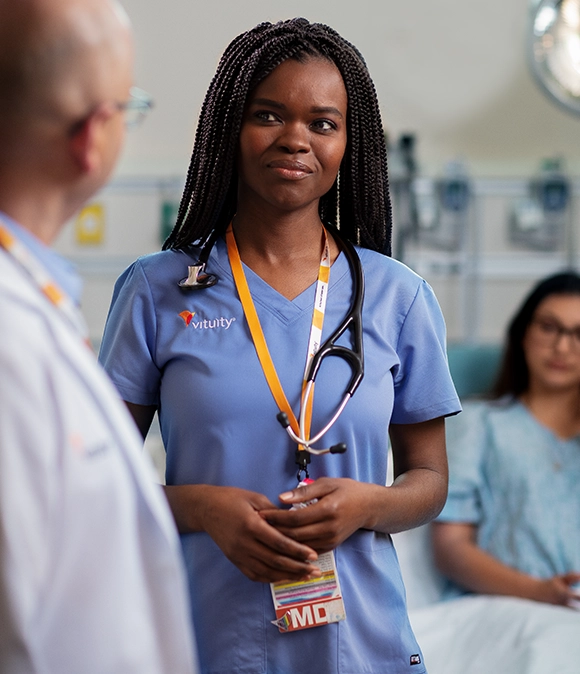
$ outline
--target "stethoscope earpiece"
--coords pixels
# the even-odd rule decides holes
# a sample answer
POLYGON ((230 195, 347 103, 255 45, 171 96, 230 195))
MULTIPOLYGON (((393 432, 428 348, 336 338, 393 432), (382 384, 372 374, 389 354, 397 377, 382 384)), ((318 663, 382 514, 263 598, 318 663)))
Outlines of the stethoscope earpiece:
POLYGON ((279 412, 276 416, 276 418, 280 424, 288 433, 292 439, 296 442, 306 451, 312 454, 319 455, 328 453, 333 454, 341 454, 347 452, 347 445, 344 443, 339 443, 327 448, 323 448, 317 449, 310 447, 309 442, 305 442, 304 439, 297 436, 292 431, 288 416, 285 412, 279 412))
POLYGON ((334 454, 341 454, 346 452, 347 451, 347 447, 346 443, 339 443, 335 445, 334 445, 329 448, 329 453, 334 454))
POLYGON ((290 425, 289 418, 288 420, 288 415, 284 412, 279 412, 276 416, 276 418, 280 424, 284 429, 288 428, 290 425))

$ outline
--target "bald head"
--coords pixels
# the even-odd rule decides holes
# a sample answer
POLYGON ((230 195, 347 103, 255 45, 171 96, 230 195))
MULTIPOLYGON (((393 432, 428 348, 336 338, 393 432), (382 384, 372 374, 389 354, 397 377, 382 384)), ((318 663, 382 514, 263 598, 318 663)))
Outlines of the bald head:
POLYGON ((133 67, 133 45, 128 19, 116 0, 0 0, 0 209, 47 243, 51 242, 65 222, 105 183, 114 167, 125 137, 122 103, 129 101, 133 67))
POLYGON ((15 124, 21 127, 39 120, 65 123, 81 118, 98 104, 117 95, 118 78, 130 73, 132 66, 132 44, 127 16, 115 0, 0 0, 0 120, 5 128, 15 124))

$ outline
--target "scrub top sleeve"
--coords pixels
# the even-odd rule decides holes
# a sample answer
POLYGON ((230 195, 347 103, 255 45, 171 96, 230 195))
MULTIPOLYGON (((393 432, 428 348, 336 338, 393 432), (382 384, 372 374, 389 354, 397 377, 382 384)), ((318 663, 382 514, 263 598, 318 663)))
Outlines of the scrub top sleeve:
POLYGON ((391 422, 395 424, 404 424, 417 423, 443 416, 453 415, 462 410, 449 370, 446 351, 446 330, 444 321, 439 305, 431 288, 425 281, 421 281, 416 294, 404 319, 399 335, 397 348, 400 364, 395 375, 395 398, 391 422))
POLYGON ((150 286, 140 261, 136 260, 116 281, 99 355, 99 360, 119 391, 123 400, 140 405, 158 405, 161 373, 155 362, 157 322, 155 308, 150 286))
POLYGON ((484 481, 482 464, 488 435, 486 427, 486 415, 487 405, 483 403, 467 403, 461 415, 446 421, 446 438, 449 467, 449 488, 447 501, 437 521, 445 522, 480 523, 482 516, 482 493, 484 486, 484 481))

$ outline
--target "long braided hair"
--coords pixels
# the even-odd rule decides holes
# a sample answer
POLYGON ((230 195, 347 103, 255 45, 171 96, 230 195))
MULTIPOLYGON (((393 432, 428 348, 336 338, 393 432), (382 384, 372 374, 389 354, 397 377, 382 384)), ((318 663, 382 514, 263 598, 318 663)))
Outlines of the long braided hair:
POLYGON ((321 221, 339 227, 342 235, 355 244, 391 255, 391 204, 389 196, 385 140, 375 88, 361 53, 329 26, 297 18, 272 24, 267 21, 236 37, 226 48, 206 95, 200 114, 191 160, 175 226, 164 244, 162 249, 183 249, 193 244, 202 244, 213 236, 222 234, 236 212, 237 202, 237 179, 236 158, 243 113, 249 93, 279 65, 287 59, 303 60, 309 57, 327 58, 336 65, 343 78, 348 98, 347 145, 336 183, 320 200, 319 208, 321 221))

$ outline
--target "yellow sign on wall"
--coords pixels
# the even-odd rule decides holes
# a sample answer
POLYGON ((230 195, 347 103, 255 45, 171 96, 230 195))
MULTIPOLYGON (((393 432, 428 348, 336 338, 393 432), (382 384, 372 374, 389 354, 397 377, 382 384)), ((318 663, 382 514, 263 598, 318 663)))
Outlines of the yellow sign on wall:
POLYGON ((105 212, 103 204, 99 203, 94 203, 86 206, 81 210, 76 219, 75 224, 75 228, 76 242, 81 245, 99 245, 103 243, 105 231, 105 212))

